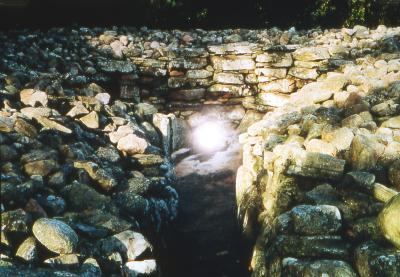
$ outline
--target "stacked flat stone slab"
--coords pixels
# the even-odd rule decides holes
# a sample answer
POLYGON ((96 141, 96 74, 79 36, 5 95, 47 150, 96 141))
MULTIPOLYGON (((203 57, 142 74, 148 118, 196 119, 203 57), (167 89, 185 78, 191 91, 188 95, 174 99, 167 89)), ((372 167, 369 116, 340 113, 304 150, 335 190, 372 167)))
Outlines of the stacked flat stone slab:
MULTIPOLYGON (((292 97, 296 98, 300 101, 307 99, 317 104, 329 100, 339 102, 348 97, 355 89, 366 92, 373 88, 379 88, 384 83, 396 78, 395 73, 399 68, 398 53, 383 54, 381 49, 396 49, 396 36, 399 32, 398 28, 389 28, 381 26, 374 30, 358 27, 354 29, 338 29, 325 32, 320 30, 298 31, 282 31, 277 29, 263 30, 235 30, 207 31, 197 29, 186 33, 178 30, 164 31, 124 27, 109 29, 98 28, 62 29, 51 29, 47 32, 35 33, 35 39, 39 46, 50 38, 56 42, 65 43, 61 37, 69 37, 65 51, 56 50, 50 54, 52 62, 47 64, 37 59, 37 53, 28 53, 18 45, 12 36, 2 32, 3 40, 11 43, 4 54, 8 53, 4 68, 4 73, 14 73, 12 52, 17 51, 27 54, 27 59, 17 61, 17 69, 30 75, 37 69, 51 68, 52 74, 61 77, 53 91, 61 94, 60 85, 72 84, 83 85, 99 81, 105 82, 110 81, 120 86, 120 97, 137 103, 143 101, 153 104, 161 111, 173 111, 185 117, 201 109, 206 105, 237 105, 249 110, 264 112, 287 104, 292 97), (375 56, 382 54, 375 64, 369 65, 367 77, 356 79, 358 68, 349 68, 346 72, 353 76, 352 85, 344 92, 340 86, 340 77, 330 77, 329 85, 325 86, 320 82, 312 88, 306 87, 306 94, 296 92, 310 82, 327 78, 327 72, 350 64, 356 59, 366 55, 373 50, 375 56), (379 80, 384 74, 389 74, 385 80, 379 80), (337 90, 341 91, 332 100, 333 94, 337 90), (120 79, 119 85, 115 79, 120 79)), ((13 85, 9 85, 7 90, 14 91, 13 85)))

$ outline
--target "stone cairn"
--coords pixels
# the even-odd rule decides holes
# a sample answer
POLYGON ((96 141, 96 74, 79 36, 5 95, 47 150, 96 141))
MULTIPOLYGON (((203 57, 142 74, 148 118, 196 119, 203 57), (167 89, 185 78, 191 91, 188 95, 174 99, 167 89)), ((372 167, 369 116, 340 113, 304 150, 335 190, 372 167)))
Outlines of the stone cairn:
POLYGON ((109 276, 123 274, 130 276, 160 274, 151 242, 162 244, 160 238, 176 216, 178 197, 173 187, 173 168, 170 157, 173 152, 186 145, 188 129, 195 126, 197 117, 206 111, 233 123, 242 131, 243 164, 237 174, 237 192, 238 214, 244 236, 254 248, 251 265, 254 276, 384 276, 398 276, 400 272, 400 254, 379 231, 377 216, 385 205, 374 198, 367 189, 378 182, 399 191, 400 123, 400 29, 381 26, 373 30, 360 26, 349 29, 295 31, 294 27, 286 31, 274 28, 268 30, 166 31, 122 27, 104 28, 54 28, 46 31, 24 30, 0 32, 0 97, 3 105, 0 114, 1 188, 1 275, 21 274, 27 276, 109 276))

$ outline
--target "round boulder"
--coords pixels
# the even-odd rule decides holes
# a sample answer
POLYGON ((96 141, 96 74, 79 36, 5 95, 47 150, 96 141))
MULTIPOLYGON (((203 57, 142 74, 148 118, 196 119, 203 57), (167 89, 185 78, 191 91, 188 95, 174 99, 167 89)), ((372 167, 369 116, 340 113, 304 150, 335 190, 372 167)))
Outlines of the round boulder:
POLYGON ((66 254, 73 253, 75 249, 78 242, 78 237, 74 230, 70 226, 63 222, 55 219, 41 218, 36 220, 33 226, 32 230, 34 235, 38 241, 48 249, 53 252, 60 254, 66 254))

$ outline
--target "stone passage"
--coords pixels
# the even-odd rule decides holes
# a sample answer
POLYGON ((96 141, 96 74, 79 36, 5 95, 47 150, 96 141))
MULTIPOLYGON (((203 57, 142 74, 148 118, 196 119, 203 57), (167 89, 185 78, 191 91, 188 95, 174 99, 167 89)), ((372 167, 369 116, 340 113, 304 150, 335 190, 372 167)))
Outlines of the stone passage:
POLYGON ((234 187, 235 173, 231 171, 202 175, 195 173, 178 177, 175 187, 180 197, 179 213, 172 239, 169 244, 167 267, 167 276, 239 276, 243 277, 247 275, 247 262, 236 217, 236 201, 234 187))
POLYGON ((196 275, 232 276, 249 267, 253 276, 400 276, 400 258, 396 236, 387 231, 396 223, 378 199, 399 191, 400 125, 400 29, 381 26, 373 30, 360 26, 350 29, 296 31, 293 27, 286 31, 277 30, 163 31, 127 27, 99 28, 55 28, 44 31, 20 30, 0 31, 0 96, 2 104, 0 115, 1 187, 1 258, 0 271, 2 275, 59 276, 156 276, 169 273, 164 267, 170 249, 179 267, 179 257, 188 262, 179 274, 196 275), (195 154, 180 162, 193 140, 191 132, 210 122, 220 122, 225 130, 233 130, 223 155, 195 154), (235 228, 233 213, 236 207, 243 245, 235 228), (188 166, 199 175, 179 175, 181 169, 188 166), (233 173, 238 167, 235 188, 231 174, 222 174, 227 167, 233 173), (165 243, 170 232, 177 232, 172 246, 165 243), (191 229, 189 211, 197 217, 191 229), (378 194, 375 186, 383 189, 382 184, 389 188, 378 194), (249 264, 244 257, 249 244, 249 264), (193 248, 184 252, 183 244, 193 248), (243 161, 241 166, 235 162, 238 157, 243 161), (238 132, 241 147, 236 146, 238 132), (182 193, 180 207, 178 193, 182 193))

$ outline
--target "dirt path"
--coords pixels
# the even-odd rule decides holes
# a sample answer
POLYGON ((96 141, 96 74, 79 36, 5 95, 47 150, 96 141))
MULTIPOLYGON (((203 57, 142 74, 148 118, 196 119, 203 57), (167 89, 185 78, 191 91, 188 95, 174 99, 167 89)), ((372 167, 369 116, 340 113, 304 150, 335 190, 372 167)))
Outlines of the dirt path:
POLYGON ((220 277, 224 276, 231 277, 245 277, 246 264, 241 257, 245 254, 242 248, 236 218, 235 183, 236 170, 239 160, 237 150, 233 152, 225 153, 218 158, 218 163, 222 164, 220 158, 225 157, 230 161, 219 167, 215 166, 215 157, 204 161, 200 161, 193 157, 183 161, 176 167, 178 178, 175 187, 180 197, 180 208, 176 228, 172 241, 168 243, 168 269, 167 276, 172 277, 186 276, 191 277, 201 276, 214 277, 220 277))

